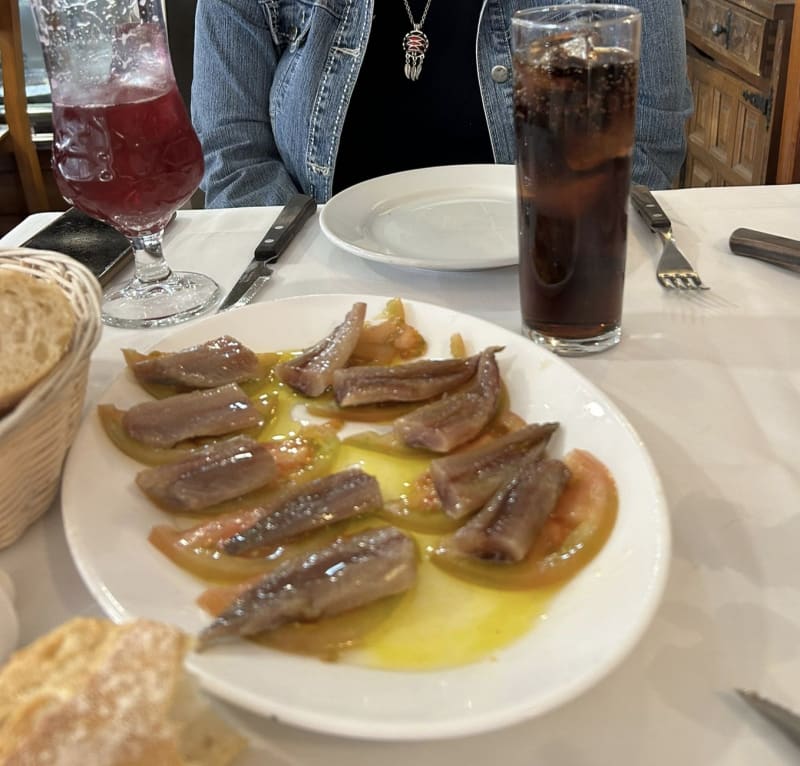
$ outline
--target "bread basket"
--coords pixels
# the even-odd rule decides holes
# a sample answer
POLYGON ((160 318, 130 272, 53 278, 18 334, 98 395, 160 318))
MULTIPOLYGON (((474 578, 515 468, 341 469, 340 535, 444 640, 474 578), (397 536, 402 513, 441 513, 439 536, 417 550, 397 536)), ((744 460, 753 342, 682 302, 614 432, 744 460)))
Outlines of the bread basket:
POLYGON ((71 347, 51 373, 34 387, 10 413, 0 419, 0 548, 10 545, 49 508, 58 490, 63 461, 76 433, 81 417, 87 385, 90 356, 99 339, 101 331, 100 310, 101 288, 93 274, 82 264, 60 253, 27 249, 0 250, 0 269, 11 269, 59 284, 71 303, 77 319, 71 347))

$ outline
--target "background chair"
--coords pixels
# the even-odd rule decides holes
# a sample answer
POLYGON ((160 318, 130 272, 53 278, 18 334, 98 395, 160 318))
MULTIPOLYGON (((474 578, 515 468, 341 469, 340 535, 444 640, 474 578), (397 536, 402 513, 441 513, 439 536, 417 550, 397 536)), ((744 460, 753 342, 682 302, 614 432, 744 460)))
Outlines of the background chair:
POLYGON ((0 61, 2 65, 2 73, 6 126, 0 134, 0 151, 10 151, 14 154, 28 214, 49 210, 48 197, 42 172, 33 139, 27 109, 27 104, 18 0, 0 0, 0 61))

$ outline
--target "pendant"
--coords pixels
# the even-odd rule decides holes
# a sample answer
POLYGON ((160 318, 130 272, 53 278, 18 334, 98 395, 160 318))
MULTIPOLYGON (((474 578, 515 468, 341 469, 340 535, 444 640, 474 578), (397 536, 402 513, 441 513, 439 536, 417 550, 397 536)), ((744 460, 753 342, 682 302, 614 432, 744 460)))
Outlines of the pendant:
POLYGON ((405 52, 405 64, 404 71, 405 75, 409 80, 416 81, 419 77, 424 59, 429 43, 427 36, 421 30, 417 24, 413 29, 404 36, 403 43, 403 48, 405 52))

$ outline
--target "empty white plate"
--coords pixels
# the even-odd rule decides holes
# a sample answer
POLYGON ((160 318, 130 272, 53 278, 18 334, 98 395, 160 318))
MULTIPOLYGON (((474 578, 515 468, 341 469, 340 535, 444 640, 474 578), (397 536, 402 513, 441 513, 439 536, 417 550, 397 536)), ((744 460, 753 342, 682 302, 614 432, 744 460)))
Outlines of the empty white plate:
POLYGON ((327 238, 337 246, 360 257, 398 266, 437 270, 475 270, 511 266, 518 262, 516 216, 515 169, 513 165, 491 165, 475 164, 426 168, 382 176, 349 187, 333 197, 323 208, 320 217, 320 226, 327 238))

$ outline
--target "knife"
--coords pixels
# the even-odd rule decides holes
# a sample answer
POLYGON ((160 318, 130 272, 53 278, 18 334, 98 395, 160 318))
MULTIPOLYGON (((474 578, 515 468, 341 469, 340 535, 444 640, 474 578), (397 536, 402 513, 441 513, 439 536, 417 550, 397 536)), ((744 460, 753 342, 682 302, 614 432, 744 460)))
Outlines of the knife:
POLYGON ((738 228, 730 236, 729 244, 731 251, 735 254, 756 259, 800 273, 800 241, 745 228, 738 228))
POLYGON ((282 210, 275 221, 255 248, 253 259, 220 305, 217 311, 221 311, 237 306, 241 306, 250 302, 258 291, 270 278, 273 272, 270 265, 276 263, 288 245, 315 211, 317 207, 314 199, 305 194, 295 194, 282 210))
POLYGON ((762 716, 776 727, 800 748, 800 717, 792 711, 753 692, 740 689, 735 689, 740 697, 762 716))

